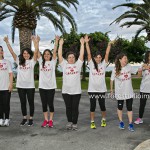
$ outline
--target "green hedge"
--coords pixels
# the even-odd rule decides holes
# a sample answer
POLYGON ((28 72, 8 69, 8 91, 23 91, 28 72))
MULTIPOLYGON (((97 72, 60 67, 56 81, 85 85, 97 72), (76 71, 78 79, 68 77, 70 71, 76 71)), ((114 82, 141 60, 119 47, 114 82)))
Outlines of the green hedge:
MULTIPOLYGON (((133 78, 132 81, 133 89, 136 90, 134 89, 139 89, 140 88, 141 78, 133 78)), ((81 81, 81 87, 83 90, 87 90, 88 86, 88 80, 89 80, 87 76, 85 81, 81 81)), ((56 78, 57 84, 57 89, 61 89, 62 87, 62 77, 58 77, 56 78)), ((110 77, 106 77, 106 85, 108 90, 110 90, 110 77)), ((35 83, 35 87, 38 88, 38 82, 40 81, 36 80, 35 83)), ((16 85, 14 82, 14 87, 15 89, 15 85, 16 85)))

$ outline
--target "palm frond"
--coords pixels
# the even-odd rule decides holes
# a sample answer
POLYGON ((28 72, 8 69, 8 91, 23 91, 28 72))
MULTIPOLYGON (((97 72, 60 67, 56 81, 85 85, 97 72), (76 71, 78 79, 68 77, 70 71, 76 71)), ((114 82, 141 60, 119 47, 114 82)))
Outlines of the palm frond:
POLYGON ((136 40, 137 38, 142 31, 146 29, 145 25, 144 27, 142 27, 138 30, 137 31, 135 37, 136 40))
POLYGON ((7 15, 0 16, 0 21, 4 20, 5 19, 13 16, 13 14, 5 14, 7 15))
POLYGON ((124 7, 135 8, 139 5, 138 4, 132 3, 123 3, 125 4, 121 4, 114 7, 111 9, 115 9, 119 7, 124 7))
POLYGON ((39 13, 41 13, 41 15, 43 15, 51 21, 57 31, 58 29, 63 33, 65 33, 66 32, 64 26, 62 22, 51 13, 44 11, 39 13))
POLYGON ((122 27, 127 26, 127 28, 128 28, 133 25, 145 25, 145 22, 140 21, 136 22, 138 21, 134 22, 126 22, 119 26, 122 27))
POLYGON ((75 6, 79 4, 78 0, 66 0, 68 1, 64 0, 57 0, 59 1, 66 5, 68 8, 69 8, 72 4, 77 11, 77 6, 75 6))

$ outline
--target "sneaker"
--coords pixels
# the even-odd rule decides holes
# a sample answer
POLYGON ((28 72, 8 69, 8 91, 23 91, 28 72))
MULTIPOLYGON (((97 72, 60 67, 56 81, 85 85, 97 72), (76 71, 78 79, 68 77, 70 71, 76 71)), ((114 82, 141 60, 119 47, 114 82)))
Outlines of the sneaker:
POLYGON ((0 126, 3 126, 4 124, 4 120, 2 119, 0 119, 0 126))
POLYGON ((144 121, 140 118, 137 118, 135 122, 133 123, 138 124, 142 124, 143 122, 144 121))
POLYGON ((91 123, 91 129, 96 129, 96 126, 94 121, 92 122, 91 123))
POLYGON ((49 120, 49 125, 47 125, 51 128, 53 128, 53 120, 49 120))
POLYGON ((124 127, 124 123, 121 121, 119 124, 119 128, 122 129, 126 129, 124 127))
POLYGON ((46 120, 45 119, 41 126, 41 127, 45 127, 50 123, 46 120))
POLYGON ((20 122, 20 126, 23 126, 27 124, 27 119, 23 119, 21 123, 20 122))
POLYGON ((72 122, 68 122, 66 125, 66 129, 69 130, 73 129, 72 128, 72 124, 73 126, 72 122))
POLYGON ((10 124, 10 119, 5 119, 4 124, 4 126, 8 127, 10 124))
POLYGON ((106 121, 107 120, 103 119, 101 121, 101 127, 106 127, 106 121))
POLYGON ((72 130, 73 130, 77 131, 78 129, 77 124, 72 124, 72 130))
POLYGON ((33 119, 29 119, 28 126, 33 126, 33 119))
POLYGON ((131 124, 130 123, 128 127, 129 131, 134 132, 134 128, 132 123, 131 124))

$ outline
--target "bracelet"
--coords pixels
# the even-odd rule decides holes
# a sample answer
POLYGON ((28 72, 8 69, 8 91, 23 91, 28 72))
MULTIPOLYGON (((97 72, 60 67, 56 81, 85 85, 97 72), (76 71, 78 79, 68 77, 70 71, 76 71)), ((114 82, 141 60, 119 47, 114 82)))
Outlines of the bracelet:
POLYGON ((10 43, 5 43, 8 45, 10 45, 10 43))
POLYGON ((58 46, 58 44, 55 44, 55 46, 58 46))

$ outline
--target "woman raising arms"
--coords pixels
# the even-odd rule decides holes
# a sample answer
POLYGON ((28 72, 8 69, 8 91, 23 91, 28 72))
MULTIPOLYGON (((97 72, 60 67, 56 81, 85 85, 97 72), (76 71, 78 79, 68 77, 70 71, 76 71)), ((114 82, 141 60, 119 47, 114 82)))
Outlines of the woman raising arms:
POLYGON ((24 126, 24 125, 28 124, 28 126, 32 126, 33 125, 34 107, 34 95, 35 91, 34 78, 34 67, 36 63, 37 59, 37 47, 35 47, 34 55, 31 49, 29 48, 22 49, 21 53, 20 54, 18 58, 17 56, 13 50, 9 42, 8 36, 7 36, 3 38, 15 62, 17 63, 18 67, 17 80, 16 85, 18 92, 20 100, 21 105, 21 109, 23 117, 23 119, 20 124, 20 126, 24 126), (27 116, 27 109, 26 107, 27 99, 29 104, 30 114, 28 118, 27 116), (29 119, 28 123, 27 120, 27 119, 29 119))
POLYGON ((71 51, 66 54, 66 61, 62 56, 62 49, 64 41, 62 37, 59 42, 58 56, 59 60, 59 64, 62 68, 63 72, 63 78, 62 95, 65 103, 66 109, 66 113, 68 122, 66 126, 67 129, 77 130, 78 129, 77 124, 78 120, 79 108, 79 104, 81 96, 81 81, 80 77, 81 69, 83 64, 84 50, 84 38, 81 38, 80 41, 80 52, 77 62, 76 59, 76 55, 75 53, 71 51))

